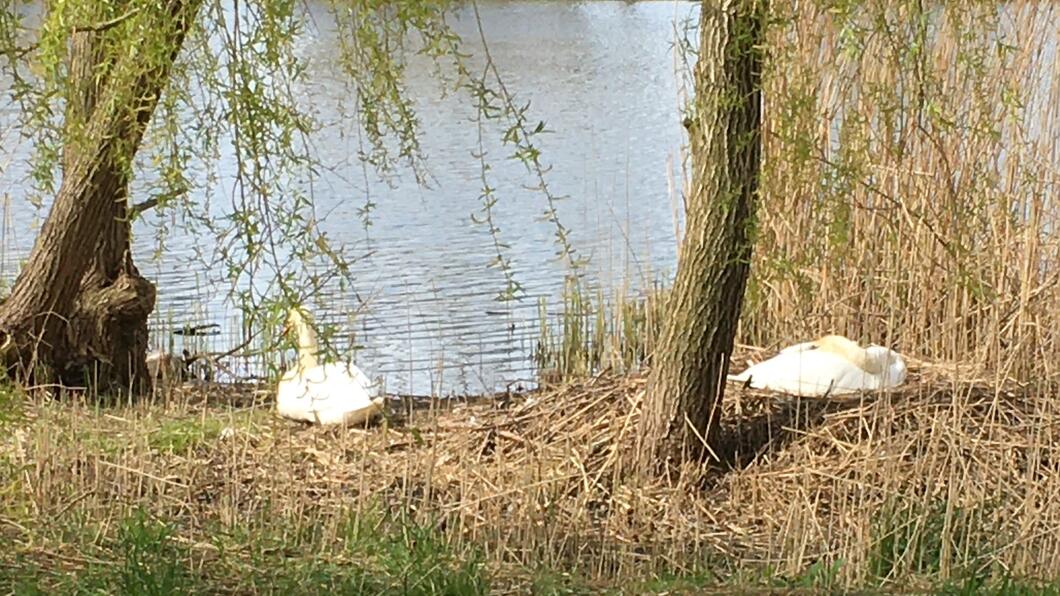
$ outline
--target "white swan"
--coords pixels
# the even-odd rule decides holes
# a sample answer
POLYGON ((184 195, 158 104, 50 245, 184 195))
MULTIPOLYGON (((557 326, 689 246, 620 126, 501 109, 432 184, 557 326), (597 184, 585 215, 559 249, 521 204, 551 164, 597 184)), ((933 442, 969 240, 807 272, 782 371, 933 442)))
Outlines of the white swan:
POLYGON ((362 424, 381 411, 384 400, 365 374, 354 365, 342 363, 318 363, 317 356, 319 350, 315 332, 307 321, 307 315, 296 306, 289 313, 284 333, 297 332, 298 344, 298 364, 284 374, 279 383, 277 395, 277 413, 287 418, 325 425, 345 424, 350 425, 362 424))
POLYGON ((878 345, 862 348, 855 342, 842 336, 828 335, 814 341, 793 345, 782 350, 774 357, 754 365, 738 374, 728 376, 728 381, 746 383, 752 388, 772 390, 802 396, 837 395, 898 387, 905 380, 907 371, 905 362, 897 352, 878 345))

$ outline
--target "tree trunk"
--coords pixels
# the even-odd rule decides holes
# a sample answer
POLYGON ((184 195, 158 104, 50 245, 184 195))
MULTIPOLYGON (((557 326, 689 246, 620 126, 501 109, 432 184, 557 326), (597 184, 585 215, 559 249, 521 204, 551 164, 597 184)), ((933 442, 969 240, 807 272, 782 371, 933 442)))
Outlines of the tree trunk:
POLYGON ((641 424, 643 448, 638 451, 642 466, 653 468, 665 463, 677 463, 705 457, 716 443, 723 390, 749 268, 760 161, 761 72, 765 0, 730 0, 721 2, 703 2, 700 23, 700 50, 695 72, 695 100, 689 130, 693 164, 693 187, 686 203, 686 232, 682 242, 676 280, 667 306, 668 315, 660 345, 655 350, 641 424))
POLYGON ((107 40, 106 29, 121 23, 109 20, 103 27, 75 31, 71 40, 70 91, 67 100, 62 183, 24 269, 20 273, 9 297, 0 306, 0 329, 5 335, 2 360, 19 378, 79 384, 92 383, 102 388, 135 387, 146 379, 144 359, 147 342, 147 319, 154 306, 155 289, 132 265, 127 198, 133 158, 201 0, 170 0, 154 5, 145 4, 133 17, 137 26, 124 29, 125 36, 107 40))

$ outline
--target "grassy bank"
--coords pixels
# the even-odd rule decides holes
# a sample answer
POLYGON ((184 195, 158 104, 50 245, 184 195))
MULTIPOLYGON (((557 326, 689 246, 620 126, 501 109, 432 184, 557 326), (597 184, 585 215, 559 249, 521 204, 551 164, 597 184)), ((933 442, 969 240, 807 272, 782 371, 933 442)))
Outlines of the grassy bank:
POLYGON ((794 401, 734 390, 726 407, 723 445, 714 464, 669 479, 639 478, 624 467, 634 449, 643 378, 601 376, 522 395, 442 406, 401 407, 382 425, 365 430, 327 430, 288 423, 268 412, 268 394, 249 386, 188 389, 145 404, 100 406, 74 395, 53 398, 5 393, 0 465, 0 589, 5 592, 156 593, 220 592, 247 593, 330 590, 348 593, 631 593, 772 588, 832 589, 1048 592, 1060 573, 1060 471, 1052 455, 1059 431, 1054 393, 1023 385, 996 391, 974 381, 957 381, 949 367, 915 362, 908 391, 866 400, 794 401))

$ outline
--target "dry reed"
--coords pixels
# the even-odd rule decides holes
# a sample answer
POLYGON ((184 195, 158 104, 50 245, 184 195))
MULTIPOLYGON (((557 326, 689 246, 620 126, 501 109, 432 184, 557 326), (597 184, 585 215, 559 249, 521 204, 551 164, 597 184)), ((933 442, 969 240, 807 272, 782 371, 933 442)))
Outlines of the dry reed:
MULTIPOLYGON (((726 403, 720 461, 689 467, 670 477, 636 477, 622 467, 634 443, 644 378, 604 376, 525 394, 471 402, 418 404, 368 430, 311 428, 282 421, 266 411, 267 391, 216 387, 173 395, 164 406, 136 405, 99 411, 68 395, 62 403, 35 399, 6 441, 7 469, 19 470, 0 491, 0 533, 18 556, 76 569, 92 563, 83 545, 41 539, 65 519, 96 520, 104 535, 135 507, 144 507, 179 528, 178 539, 191 548, 187 567, 209 573, 219 537, 238 528, 276 527, 295 537, 308 533, 337 542, 350 516, 375 507, 404 511, 442 531, 451 544, 477 547, 495 574, 494 589, 524 590, 531 569, 574 569, 591 580, 709 571, 722 576, 769 568, 782 576, 797 576, 815 565, 834 566, 838 585, 852 587, 880 581, 910 587, 964 575, 1054 577, 1060 574, 1060 466, 1054 452, 1060 434, 1054 388, 959 379, 952 366, 913 361, 909 384, 899 393, 839 400, 795 400, 733 388, 726 403)), ((251 554, 229 545, 228 553, 252 563, 251 554)), ((232 579, 217 575, 218 587, 232 579)))
POLYGON ((889 2, 777 4, 777 24, 771 37, 772 67, 765 77, 765 164, 758 241, 742 334, 745 342, 768 346, 825 332, 841 332, 867 341, 888 342, 921 357, 978 364, 995 372, 998 378, 1055 378, 1060 360, 1060 244, 1056 235, 1060 206, 1056 199, 1060 116, 1060 62, 1056 58, 1060 27, 1056 4, 1046 2, 982 3, 889 2))

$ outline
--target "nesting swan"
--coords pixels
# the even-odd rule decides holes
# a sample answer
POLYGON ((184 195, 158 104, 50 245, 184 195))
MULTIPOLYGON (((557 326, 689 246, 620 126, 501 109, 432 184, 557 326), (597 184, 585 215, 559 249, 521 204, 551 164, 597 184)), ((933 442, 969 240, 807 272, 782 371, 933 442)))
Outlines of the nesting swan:
POLYGON ((839 395, 867 391, 894 388, 904 382, 907 372, 906 365, 899 353, 875 344, 863 349, 854 341, 838 335, 828 335, 814 341, 793 345, 782 350, 774 357, 754 365, 738 374, 728 376, 728 381, 745 383, 755 389, 766 389, 801 396, 839 395))
POLYGON ((295 367, 284 374, 280 381, 277 394, 277 413, 287 418, 325 425, 345 424, 350 425, 362 424, 380 412, 384 401, 366 375, 358 368, 351 364, 330 362, 321 364, 317 359, 319 351, 315 332, 308 322, 305 312, 296 307, 289 312, 285 332, 297 332, 298 346, 298 361, 295 367))

